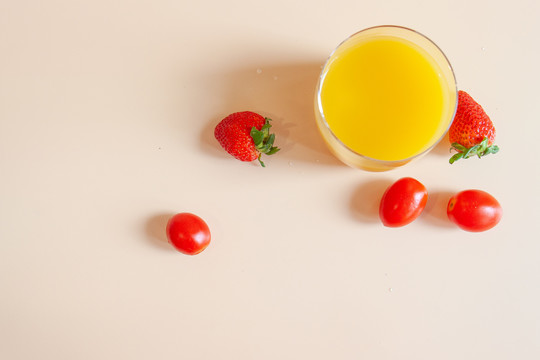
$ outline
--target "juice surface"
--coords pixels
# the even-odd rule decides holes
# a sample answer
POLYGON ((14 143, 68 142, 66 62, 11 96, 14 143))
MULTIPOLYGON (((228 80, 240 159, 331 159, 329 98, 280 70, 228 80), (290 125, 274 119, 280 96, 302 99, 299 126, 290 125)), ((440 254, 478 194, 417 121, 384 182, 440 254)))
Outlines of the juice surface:
POLYGON ((424 151, 440 138, 448 126, 448 120, 443 124, 443 114, 448 104, 447 97, 448 87, 443 81, 436 66, 430 58, 413 45, 398 38, 382 37, 362 42, 335 54, 327 66, 328 70, 324 78, 320 94, 323 111, 327 124, 336 137, 350 149, 365 156, 376 159, 390 161, 409 158, 424 151))

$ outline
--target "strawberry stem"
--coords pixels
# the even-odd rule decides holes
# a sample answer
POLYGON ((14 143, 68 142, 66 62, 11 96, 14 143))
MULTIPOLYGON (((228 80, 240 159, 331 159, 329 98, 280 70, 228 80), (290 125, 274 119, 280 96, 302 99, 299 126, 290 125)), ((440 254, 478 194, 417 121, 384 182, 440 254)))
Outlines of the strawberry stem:
POLYGON ((254 142, 256 148, 259 152, 258 160, 262 167, 266 167, 264 163, 261 159, 262 154, 270 155, 274 154, 280 150, 277 146, 273 146, 275 139, 275 134, 270 134, 271 123, 270 125, 271 119, 265 117, 265 123, 259 131, 256 127, 252 127, 250 134, 254 142))
POLYGON ((261 159, 262 153, 259 153, 259 155, 257 159, 262 167, 266 167, 265 164, 261 159))
POLYGON ((460 159, 466 159, 476 155, 480 158, 489 154, 494 154, 498 152, 500 148, 496 145, 489 146, 489 141, 487 137, 483 137, 485 138, 478 144, 468 148, 458 143, 452 143, 452 148, 459 152, 455 154, 450 158, 449 163, 452 164, 456 161, 460 159))

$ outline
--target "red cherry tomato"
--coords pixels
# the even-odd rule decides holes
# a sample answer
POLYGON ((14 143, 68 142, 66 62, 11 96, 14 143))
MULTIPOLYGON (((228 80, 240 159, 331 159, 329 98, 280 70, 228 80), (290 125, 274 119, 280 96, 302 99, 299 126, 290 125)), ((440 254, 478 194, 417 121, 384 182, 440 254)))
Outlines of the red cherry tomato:
POLYGON ((425 207, 427 202, 428 194, 425 186, 415 179, 407 177, 398 180, 386 190, 380 202, 379 215, 383 224, 388 227, 398 227, 406 225, 410 223, 418 217, 425 207))
POLYGON ((182 253, 190 255, 195 255, 201 252, 209 245, 211 238, 209 228, 205 221, 196 215, 189 213, 179 213, 170 218, 167 225, 166 231, 169 243, 182 253))
POLYGON ((465 190, 453 196, 449 201, 447 208, 447 214, 450 220, 455 223, 464 230, 472 232, 479 232, 489 230, 499 223, 502 216, 502 209, 498 201, 491 195, 485 191, 477 190, 465 190))

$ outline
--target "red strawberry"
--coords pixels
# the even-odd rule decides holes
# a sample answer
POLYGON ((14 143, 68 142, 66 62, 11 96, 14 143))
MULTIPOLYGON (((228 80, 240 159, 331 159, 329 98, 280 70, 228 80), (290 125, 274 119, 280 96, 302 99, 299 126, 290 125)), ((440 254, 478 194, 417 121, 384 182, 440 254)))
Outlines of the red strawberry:
POLYGON ((493 144, 496 132, 492 122, 481 106, 466 92, 460 90, 458 93, 458 106, 454 120, 449 130, 449 139, 453 149, 459 152, 450 158, 450 164, 462 158, 466 159, 472 156, 482 157, 491 153, 495 153, 499 151, 499 147, 493 144))
POLYGON ((270 125, 270 119, 263 117, 255 112, 245 111, 231 114, 224 118, 216 127, 214 133, 215 137, 223 148, 230 154, 239 160, 248 162, 257 159, 264 168, 265 164, 261 159, 261 154, 271 155, 281 150, 273 145, 275 135, 269 133, 270 125))

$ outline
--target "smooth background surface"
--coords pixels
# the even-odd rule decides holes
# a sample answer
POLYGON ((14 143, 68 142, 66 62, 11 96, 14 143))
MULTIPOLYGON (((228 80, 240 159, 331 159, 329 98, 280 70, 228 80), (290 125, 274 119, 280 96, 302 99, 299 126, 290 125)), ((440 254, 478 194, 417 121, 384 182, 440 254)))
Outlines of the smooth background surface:
POLYGON ((246 1, 4 1, 0 2, 0 353, 1 359, 536 359, 540 358, 539 163, 536 143, 540 129, 537 110, 540 54, 538 45, 540 4, 534 1, 493 2, 449 1, 246 1), (338 43, 359 29, 380 24, 409 26, 429 36, 445 51, 454 67, 459 85, 483 105, 497 126, 499 155, 447 165, 448 145, 445 141, 421 161, 390 173, 369 173, 345 167, 330 155, 315 128, 311 100, 320 66, 338 43), (221 150, 213 137, 213 128, 225 114, 250 109, 272 118, 282 151, 266 161, 267 168, 237 161, 221 150), (484 189, 498 198, 506 211, 500 225, 488 232, 474 235, 457 229, 446 219, 445 208, 451 193, 470 188, 484 189), (384 229, 377 217, 378 201, 387 185, 405 175, 421 180, 431 193, 428 207, 417 221, 403 229, 384 229), (176 253, 166 242, 163 231, 169 215, 186 210, 207 220, 214 236, 210 248, 196 257, 176 253))

